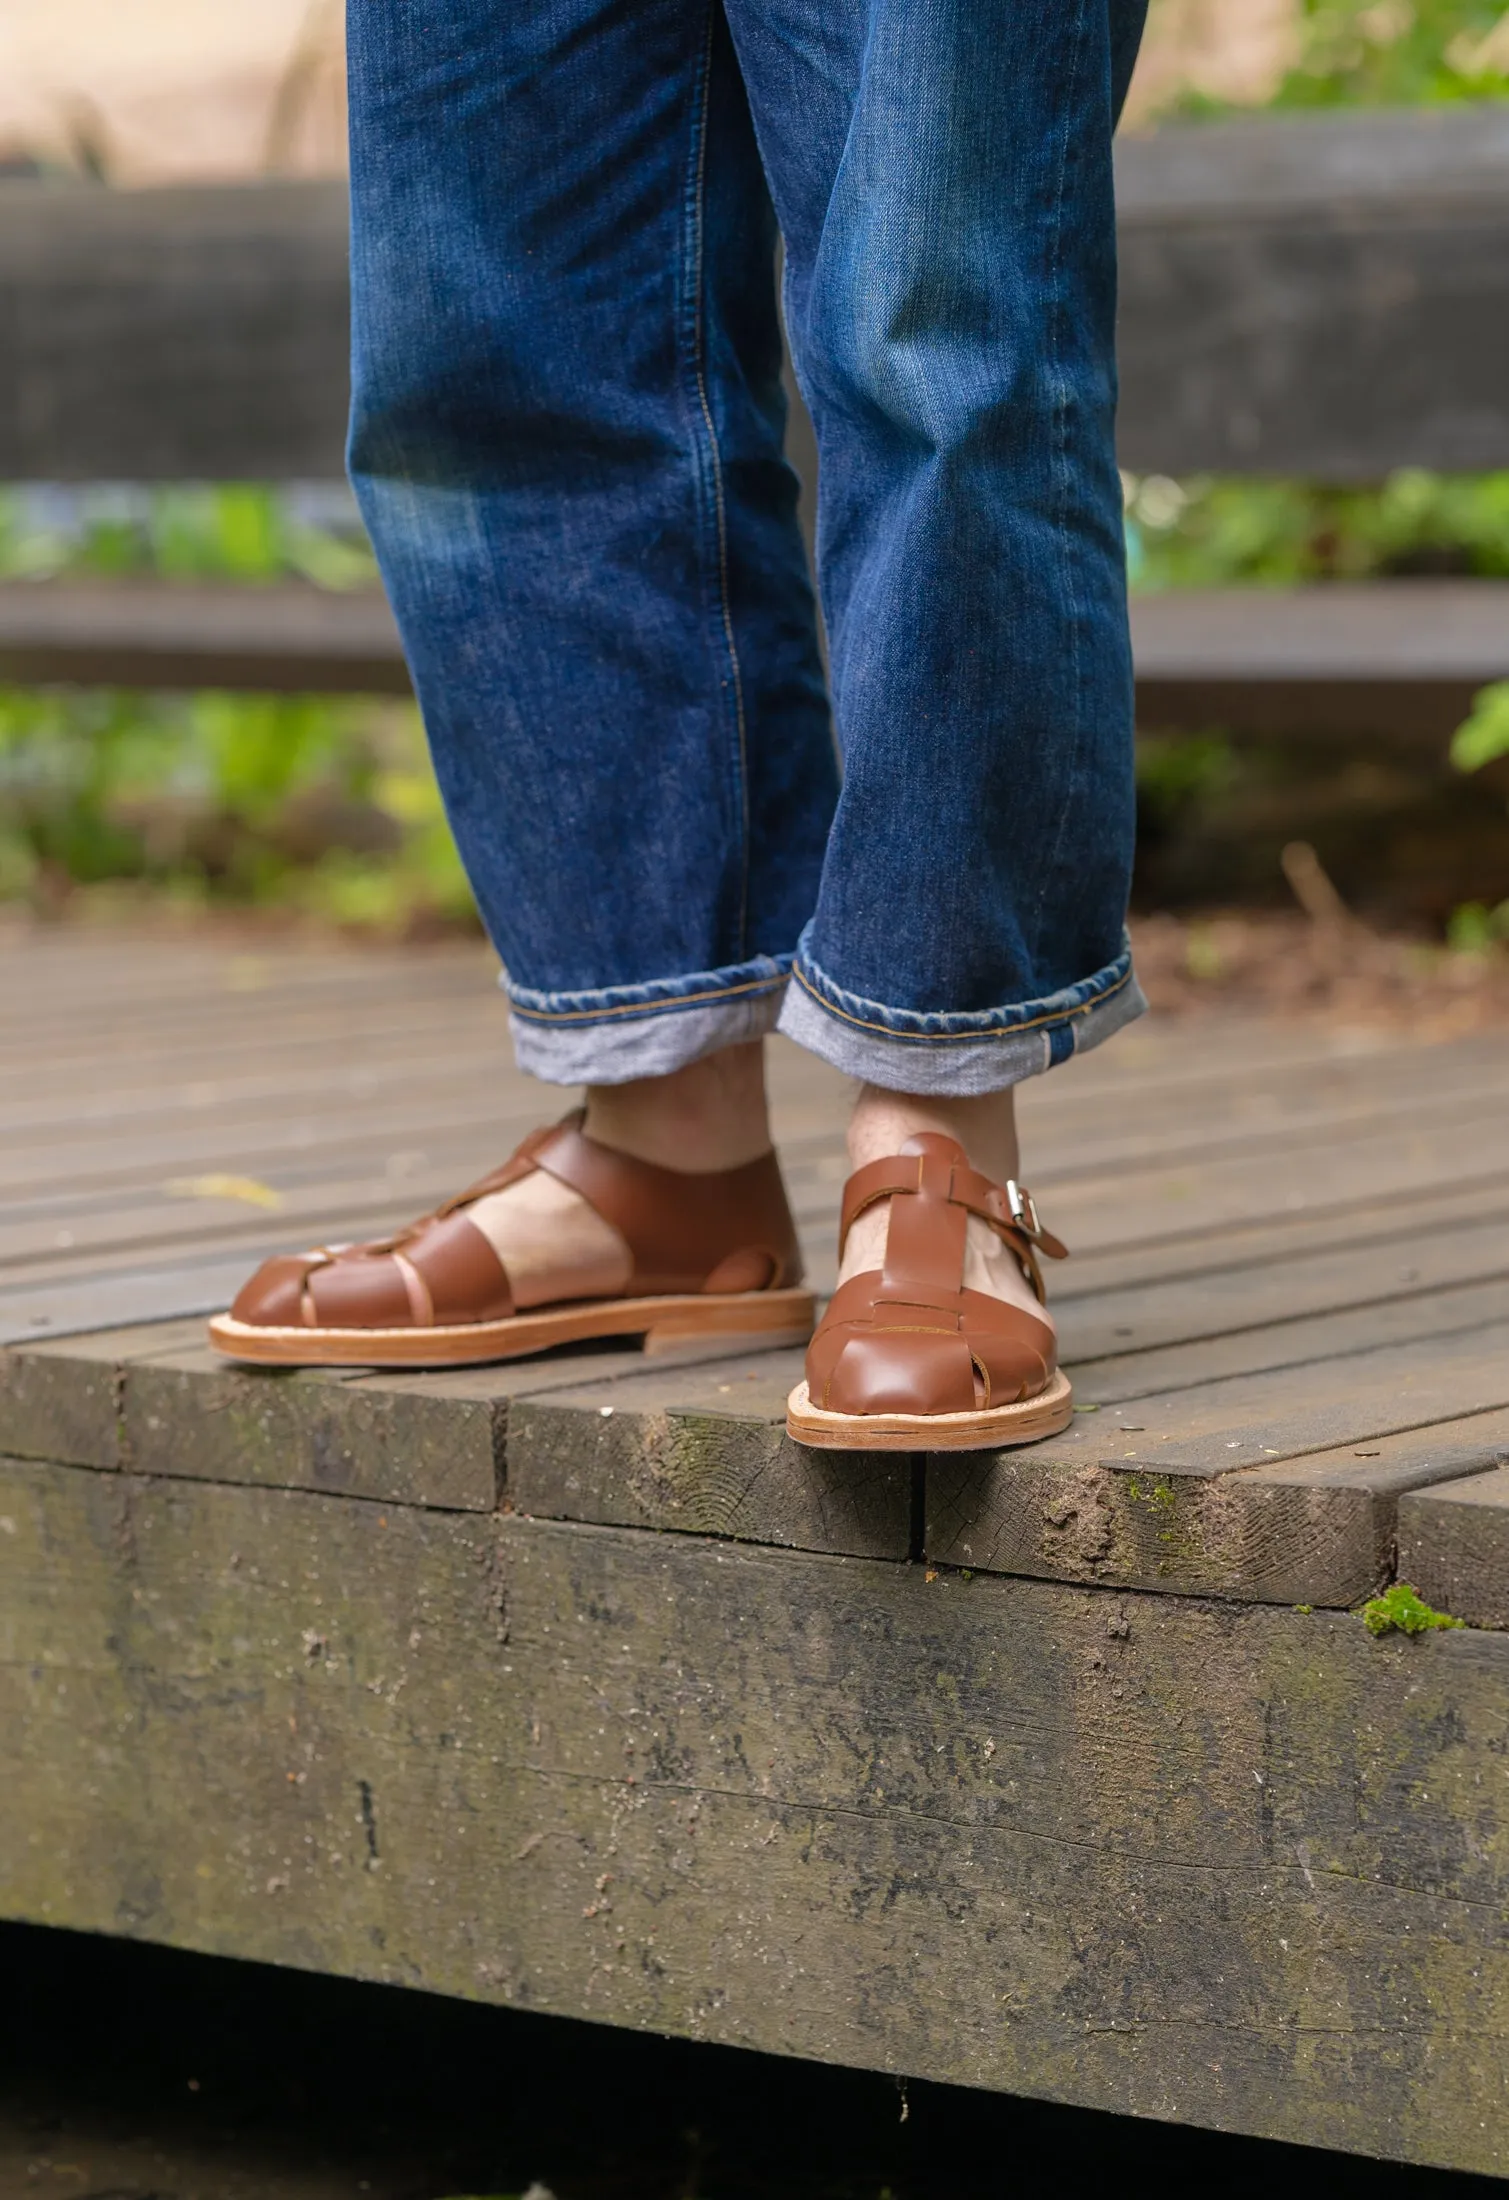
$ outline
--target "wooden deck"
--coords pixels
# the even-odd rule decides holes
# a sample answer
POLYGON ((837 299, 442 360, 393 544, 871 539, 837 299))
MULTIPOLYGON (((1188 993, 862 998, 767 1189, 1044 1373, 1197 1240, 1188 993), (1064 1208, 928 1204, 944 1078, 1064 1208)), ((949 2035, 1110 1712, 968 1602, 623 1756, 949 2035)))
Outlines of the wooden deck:
MULTIPOLYGON (((1360 2151, 1509 2175, 1509 1508, 1509 1033, 1415 1047, 1386 1034, 1205 1019, 1144 1025, 1023 1094, 1029 1181, 1075 1254, 1054 1299, 1081 1409, 1066 1435, 1026 1451, 957 1460, 807 1456, 784 1438, 781 1407, 800 1355, 662 1365, 610 1348, 440 1376, 238 1373, 202 1347, 202 1319, 269 1248, 382 1228, 484 1170, 542 1113, 540 1091, 513 1073, 487 959, 474 949, 348 954, 32 931, 0 946, 0 1913, 1360 2151), (1398 1569, 1465 1628, 1375 1641, 1353 1610, 1398 1569)), ((774 1112, 813 1275, 831 1282, 843 1082, 777 1044, 774 1112)))

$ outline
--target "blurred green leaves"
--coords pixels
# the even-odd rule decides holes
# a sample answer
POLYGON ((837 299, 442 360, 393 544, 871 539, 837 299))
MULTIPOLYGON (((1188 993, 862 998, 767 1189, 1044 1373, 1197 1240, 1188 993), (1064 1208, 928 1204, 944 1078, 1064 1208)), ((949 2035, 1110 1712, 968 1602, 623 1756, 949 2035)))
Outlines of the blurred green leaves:
POLYGON ((1401 469, 1374 487, 1353 487, 1293 480, 1200 476, 1177 481, 1159 475, 1126 478, 1126 522, 1132 585, 1141 589, 1418 576, 1509 577, 1509 472, 1460 477, 1411 469, 1401 469))
MULTIPOLYGON (((113 884, 192 902, 279 906, 340 924, 392 932, 475 922, 471 900, 444 818, 417 711, 412 705, 374 699, 219 693, 145 695, 120 690, 0 687, 0 896, 54 910, 76 893, 113 884)), ((254 484, 0 494, 0 572, 9 579, 94 575, 233 580, 252 587, 296 575, 330 588, 373 584, 375 564, 355 521, 321 525, 290 496, 254 484)))
POLYGON ((1493 683, 1479 692, 1468 717, 1454 736, 1450 751, 1452 763, 1461 771, 1472 772, 1509 754, 1509 681, 1493 683))
POLYGON ((1509 16, 1499 0, 1302 0, 1299 59, 1281 83, 1274 104, 1295 109, 1344 105, 1430 105, 1509 96, 1509 16))

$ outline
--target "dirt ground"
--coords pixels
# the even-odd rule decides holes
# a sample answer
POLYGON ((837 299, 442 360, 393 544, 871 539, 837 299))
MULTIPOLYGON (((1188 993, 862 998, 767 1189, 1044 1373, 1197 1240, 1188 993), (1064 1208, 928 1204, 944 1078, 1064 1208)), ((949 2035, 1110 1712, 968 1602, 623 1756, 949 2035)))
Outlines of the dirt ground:
POLYGON ((1509 952, 1500 947, 1473 953, 1450 950, 1407 937, 1379 933, 1346 918, 1320 922, 1301 913, 1236 911, 1199 917, 1148 916, 1132 924, 1136 963, 1153 1011, 1187 1016, 1218 1008, 1252 1010, 1286 1021, 1328 1020, 1347 1025, 1395 1027, 1426 1039, 1444 1039, 1509 1022, 1509 952))

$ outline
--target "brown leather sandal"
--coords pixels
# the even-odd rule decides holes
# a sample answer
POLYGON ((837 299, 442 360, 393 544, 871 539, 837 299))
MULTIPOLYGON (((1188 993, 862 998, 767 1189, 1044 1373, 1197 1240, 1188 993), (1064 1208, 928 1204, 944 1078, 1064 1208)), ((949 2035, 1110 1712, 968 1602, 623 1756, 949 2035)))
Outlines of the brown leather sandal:
POLYGON ((836 1292, 808 1349, 805 1378, 788 1400, 788 1431, 795 1440, 811 1447, 916 1451, 991 1448, 1035 1441, 1064 1429, 1072 1418, 1072 1387, 1057 1366, 1054 1331, 1022 1308, 963 1286, 967 1217, 985 1219, 1013 1253, 1040 1303, 1045 1296, 1037 1255, 1065 1258, 1067 1249, 1040 1225, 1030 1194, 1011 1182, 1002 1188, 972 1169, 962 1147, 944 1135, 928 1133, 908 1137, 898 1155, 867 1164, 849 1179, 844 1193, 839 1256, 856 1217, 880 1198, 890 1198, 884 1269, 852 1277, 836 1292))
POLYGON ((807 1342, 815 1303, 801 1283, 801 1260, 775 1153, 718 1175, 691 1175, 654 1166, 588 1139, 579 1114, 532 1134, 500 1169, 388 1240, 271 1258, 245 1285, 228 1313, 210 1321, 211 1344, 239 1360, 282 1365, 441 1367, 501 1360, 581 1339, 641 1335, 651 1355, 713 1338, 733 1352, 807 1342), (580 1193, 621 1236, 632 1271, 620 1294, 553 1302, 517 1313, 506 1269, 489 1240, 464 1211, 469 1203, 519 1180, 539 1169, 580 1193))

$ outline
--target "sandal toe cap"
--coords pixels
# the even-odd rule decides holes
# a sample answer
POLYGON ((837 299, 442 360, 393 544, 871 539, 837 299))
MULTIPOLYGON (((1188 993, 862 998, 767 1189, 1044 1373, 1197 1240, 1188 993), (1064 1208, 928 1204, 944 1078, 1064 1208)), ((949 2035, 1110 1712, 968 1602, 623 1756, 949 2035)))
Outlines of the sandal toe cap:
POLYGON ((279 1255, 264 1261, 236 1295, 230 1310, 233 1319, 248 1326, 267 1327, 297 1327, 302 1325, 303 1294, 311 1265, 310 1257, 301 1255, 279 1255))

